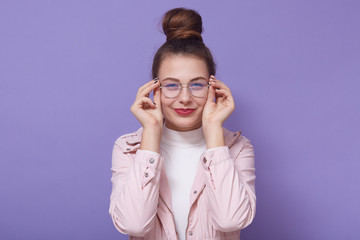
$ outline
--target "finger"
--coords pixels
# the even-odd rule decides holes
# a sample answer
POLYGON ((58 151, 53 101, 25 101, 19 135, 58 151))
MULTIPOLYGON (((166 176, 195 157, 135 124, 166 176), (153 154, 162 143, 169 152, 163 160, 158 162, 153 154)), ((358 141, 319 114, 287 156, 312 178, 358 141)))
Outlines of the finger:
POLYGON ((213 86, 211 85, 210 85, 207 98, 207 102, 214 102, 215 98, 215 90, 213 86))
POLYGON ((139 98, 136 102, 137 109, 138 108, 140 108, 145 110, 151 108, 153 109, 156 108, 156 104, 154 104, 154 103, 150 98, 144 97, 139 98))
POLYGON ((230 90, 224 89, 218 89, 216 90, 215 90, 217 97, 218 98, 222 98, 227 100, 231 102, 234 102, 234 100, 230 90))
POLYGON ((220 89, 216 89, 214 90, 215 92, 215 103, 218 103, 219 101, 223 101, 224 96, 223 93, 221 93, 220 89))
POLYGON ((143 88, 139 89, 138 96, 140 97, 144 96, 149 97, 149 95, 151 92, 152 91, 159 86, 159 81, 153 81, 153 80, 147 84, 145 84, 143 88))
POLYGON ((224 89, 215 89, 216 96, 218 97, 226 95, 226 93, 224 89))
POLYGON ((215 89, 216 94, 218 94, 228 97, 232 97, 231 91, 228 89, 215 89))
POLYGON ((160 90, 160 88, 158 87, 154 89, 154 101, 157 106, 161 106, 160 90))
POLYGON ((138 90, 139 95, 145 95, 147 91, 148 92, 152 92, 148 89, 150 88, 150 90, 153 86, 158 84, 158 81, 156 80, 152 80, 150 81, 142 86, 143 87, 139 88, 139 92, 138 90))
POLYGON ((217 80, 215 82, 211 82, 211 86, 212 85, 217 89, 226 89, 230 90, 231 89, 227 87, 224 83, 217 80))
POLYGON ((138 93, 140 92, 145 88, 150 85, 152 85, 150 84, 154 82, 154 80, 152 80, 144 84, 140 87, 139 86, 138 93))
POLYGON ((231 94, 232 93, 224 89, 218 89, 220 90, 215 90, 216 92, 216 103, 218 103, 218 101, 224 102, 225 100, 226 104, 226 105, 230 106, 234 106, 235 105, 234 100, 231 94))
POLYGON ((215 86, 213 87, 220 88, 229 89, 229 87, 224 83, 214 77, 214 79, 213 77, 211 81, 210 79, 211 84, 215 86))
POLYGON ((144 89, 148 88, 148 87, 153 85, 155 82, 157 83, 158 82, 157 80, 156 82, 157 78, 155 78, 141 86, 138 90, 138 94, 143 92, 144 90, 144 89))

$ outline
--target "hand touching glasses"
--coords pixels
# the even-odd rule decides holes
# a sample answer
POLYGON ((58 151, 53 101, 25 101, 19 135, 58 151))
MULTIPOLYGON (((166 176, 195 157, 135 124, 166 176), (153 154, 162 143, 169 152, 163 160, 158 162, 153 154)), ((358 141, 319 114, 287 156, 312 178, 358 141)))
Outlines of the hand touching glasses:
POLYGON ((207 144, 207 148, 219 147, 220 146, 225 146, 225 142, 223 137, 219 139, 219 136, 223 136, 223 131, 222 126, 224 122, 230 115, 234 111, 235 107, 234 99, 230 90, 224 83, 212 76, 211 75, 210 80, 211 87, 209 88, 207 101, 204 107, 202 119, 202 124, 207 144))

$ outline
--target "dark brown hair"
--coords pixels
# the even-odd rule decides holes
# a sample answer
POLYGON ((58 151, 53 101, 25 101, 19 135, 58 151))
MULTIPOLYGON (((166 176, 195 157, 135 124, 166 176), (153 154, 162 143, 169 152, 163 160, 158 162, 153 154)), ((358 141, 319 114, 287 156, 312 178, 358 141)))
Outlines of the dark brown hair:
POLYGON ((182 8, 176 8, 166 12, 163 17, 162 24, 163 31, 167 38, 166 42, 159 48, 155 55, 153 60, 152 73, 153 78, 157 77, 162 60, 164 60, 166 56, 173 54, 193 55, 205 61, 208 71, 210 75, 215 75, 216 67, 211 52, 203 42, 201 34, 203 30, 202 23, 202 19, 198 12, 194 10, 182 8))

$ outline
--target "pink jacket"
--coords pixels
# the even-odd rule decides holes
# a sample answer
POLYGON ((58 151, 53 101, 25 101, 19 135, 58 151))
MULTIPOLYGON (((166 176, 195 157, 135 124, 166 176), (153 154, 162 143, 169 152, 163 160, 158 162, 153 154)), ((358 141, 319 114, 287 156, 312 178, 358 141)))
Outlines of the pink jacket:
MULTIPOLYGON (((249 139, 241 135, 241 131, 234 133, 224 128, 226 146, 210 151, 204 151, 199 160, 199 165, 189 197, 191 206, 188 216, 188 224, 186 234, 186 239, 200 240, 240 240, 240 231, 251 223, 254 217, 256 208, 254 151, 249 139)), ((119 137, 114 144, 112 155, 112 192, 110 198, 110 204, 109 213, 117 230, 124 234, 128 234, 131 240, 173 240, 178 239, 173 216, 171 194, 165 170, 163 166, 164 160, 161 155, 139 149, 143 129, 139 128, 136 132, 119 137)))

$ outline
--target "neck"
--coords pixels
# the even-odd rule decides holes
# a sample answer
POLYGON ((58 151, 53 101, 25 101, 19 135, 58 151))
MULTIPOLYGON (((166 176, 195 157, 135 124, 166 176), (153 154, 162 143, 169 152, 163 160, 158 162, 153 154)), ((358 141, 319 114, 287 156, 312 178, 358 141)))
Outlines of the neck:
POLYGON ((166 144, 175 145, 188 146, 192 146, 200 144, 203 144, 205 141, 203 130, 201 126, 199 128, 187 131, 179 131, 168 128, 166 125, 163 128, 162 137, 161 141, 166 144))

